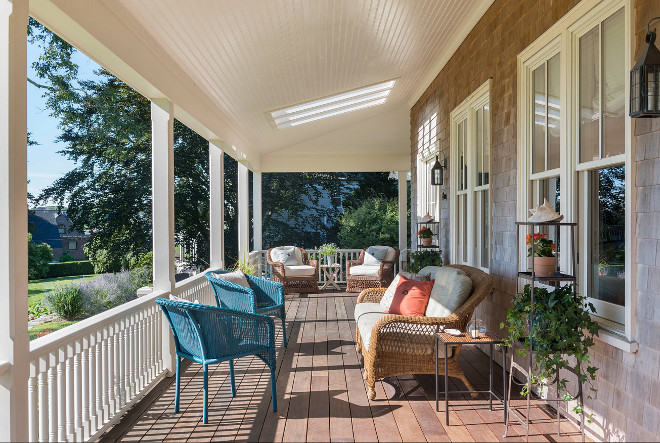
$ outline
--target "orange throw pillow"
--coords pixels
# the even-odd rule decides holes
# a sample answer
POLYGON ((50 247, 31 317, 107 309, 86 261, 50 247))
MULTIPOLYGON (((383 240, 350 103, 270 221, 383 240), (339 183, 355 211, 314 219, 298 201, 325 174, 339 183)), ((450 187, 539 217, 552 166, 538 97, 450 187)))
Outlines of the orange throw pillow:
POLYGON ((425 281, 420 281, 412 280, 400 275, 400 280, 398 284, 390 307, 388 313, 393 314, 397 314, 409 316, 424 316, 426 309, 435 280, 425 281))

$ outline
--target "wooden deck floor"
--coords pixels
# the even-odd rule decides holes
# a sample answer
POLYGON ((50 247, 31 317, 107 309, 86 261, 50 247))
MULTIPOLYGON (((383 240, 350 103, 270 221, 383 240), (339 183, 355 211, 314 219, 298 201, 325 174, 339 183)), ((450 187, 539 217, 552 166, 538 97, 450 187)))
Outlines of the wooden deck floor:
MULTIPOLYGON (((210 369, 209 390, 209 425, 202 424, 202 381, 200 365, 191 364, 182 375, 181 413, 173 413, 174 377, 164 380, 102 437, 102 441, 175 440, 207 441, 216 440, 283 441, 523 441, 525 435, 523 427, 511 426, 508 438, 504 439, 503 408, 500 404, 490 411, 484 397, 475 399, 457 394, 450 397, 450 426, 445 425, 444 402, 439 413, 435 411, 433 375, 393 377, 377 382, 377 400, 368 400, 354 343, 355 325, 352 316, 356 294, 329 293, 287 296, 289 347, 285 350, 279 346, 277 387, 279 407, 278 413, 272 413, 268 370, 258 358, 248 357, 235 361, 237 394, 233 399, 230 394, 227 364, 217 365, 210 369)), ((530 432, 530 441, 581 441, 580 433, 572 423, 562 419, 563 435, 557 436, 552 410, 536 402, 532 412, 533 425, 530 432)), ((461 366, 477 389, 488 389, 488 358, 477 349, 464 347, 461 353, 461 366)), ((501 367, 495 364, 495 379, 501 396, 501 367)), ((465 389, 459 381, 449 389, 465 389)))

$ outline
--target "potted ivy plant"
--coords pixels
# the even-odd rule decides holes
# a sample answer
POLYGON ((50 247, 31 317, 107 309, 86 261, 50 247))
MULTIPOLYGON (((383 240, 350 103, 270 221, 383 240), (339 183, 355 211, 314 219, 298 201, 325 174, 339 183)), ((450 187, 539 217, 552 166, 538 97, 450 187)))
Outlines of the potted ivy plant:
POLYGON ((427 227, 422 227, 418 232, 418 236, 420 237, 423 246, 431 246, 432 244, 432 240, 433 234, 432 230, 427 227))
POLYGON ((528 246, 528 256, 533 256, 534 264, 534 274, 540 277, 549 277, 554 274, 556 267, 556 257, 554 253, 556 249, 554 242, 548 238, 548 235, 544 233, 534 233, 526 236, 526 243, 528 246))
POLYGON ((408 272, 417 273, 423 268, 427 266, 443 266, 443 261, 441 255, 441 251, 429 250, 421 250, 408 253, 408 263, 406 269, 408 272))
POLYGON ((330 265, 335 264, 336 259, 336 255, 339 249, 335 243, 327 243, 320 246, 318 250, 321 256, 325 257, 325 262, 330 265))
MULTIPOLYGON (((597 369, 590 363, 589 350, 594 343, 593 336, 598 336, 599 324, 590 318, 595 311, 594 306, 585 297, 575 292, 570 284, 551 290, 541 287, 534 287, 534 305, 531 304, 531 289, 529 284, 524 287, 523 292, 516 295, 513 300, 513 307, 507 312, 507 322, 499 326, 510 334, 505 340, 507 346, 514 347, 518 355, 525 356, 531 351, 533 355, 534 374, 523 388, 521 394, 526 397, 535 385, 540 389, 547 384, 547 380, 557 379, 558 398, 568 401, 572 399, 566 388, 568 380, 560 377, 560 370, 569 369, 576 373, 582 383, 589 383, 595 380, 597 369)), ((577 413, 582 413, 579 404, 572 410, 577 413)), ((595 388, 591 387, 591 392, 596 392, 595 388)))

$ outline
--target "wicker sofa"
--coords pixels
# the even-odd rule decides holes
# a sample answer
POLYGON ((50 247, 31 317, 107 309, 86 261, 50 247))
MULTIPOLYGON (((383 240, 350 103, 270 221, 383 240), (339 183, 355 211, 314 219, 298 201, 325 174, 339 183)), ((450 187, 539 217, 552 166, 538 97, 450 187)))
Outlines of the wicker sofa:
POLYGON ((310 260, 307 252, 302 248, 296 247, 296 256, 298 260, 298 264, 294 266, 288 266, 272 259, 272 251, 277 248, 269 248, 266 255, 268 264, 272 267, 272 273, 271 280, 282 284, 286 294, 297 293, 314 293, 319 291, 318 282, 318 272, 319 266, 317 260, 310 260))
POLYGON ((368 248, 361 250, 358 260, 348 260, 346 266, 347 292, 361 292, 366 289, 373 288, 387 287, 392 281, 394 277, 394 268, 399 258, 400 252, 398 248, 388 248, 391 250, 381 262, 378 268, 374 266, 373 272, 354 272, 359 267, 361 271, 370 267, 364 265, 365 255, 368 248), (350 268, 354 269, 353 273, 350 268))
MULTIPOLYGON (((465 272, 472 281, 472 290, 466 301, 452 314, 446 317, 420 317, 386 314, 379 318, 371 329, 369 343, 366 347, 361 337, 359 326, 356 335, 357 340, 356 347, 364 361, 364 377, 367 382, 369 399, 375 399, 375 380, 386 377, 409 374, 435 374, 435 349, 434 334, 439 330, 439 326, 464 330, 474 311, 484 298, 492 292, 493 284, 492 277, 479 269, 462 265, 449 265, 465 272)), ((448 366, 447 371, 449 376, 459 378, 470 390, 474 389, 457 362, 461 346, 455 346, 448 357, 448 366)), ((378 304, 386 288, 371 288, 363 291, 358 297, 357 304, 370 302, 378 304)), ((445 375, 444 357, 438 363, 438 373, 445 375)))

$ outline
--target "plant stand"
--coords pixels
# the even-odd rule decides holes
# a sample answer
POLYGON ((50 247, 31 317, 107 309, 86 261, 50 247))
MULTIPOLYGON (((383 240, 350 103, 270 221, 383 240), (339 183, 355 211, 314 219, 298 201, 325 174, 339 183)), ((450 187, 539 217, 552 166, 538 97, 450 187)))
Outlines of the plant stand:
MULTIPOLYGON (((558 288, 563 283, 569 283, 573 285, 573 293, 575 294, 577 278, 576 280, 575 230, 578 223, 520 222, 516 222, 516 235, 517 243, 516 252, 520 252, 521 226, 531 227, 532 235, 543 227, 555 227, 555 237, 559 240, 560 228, 568 228, 570 232, 570 245, 563 245, 561 253, 568 249, 570 257, 570 274, 559 272, 555 269, 554 275, 547 277, 540 277, 535 273, 534 254, 532 251, 531 271, 518 271, 517 288, 519 292, 521 283, 530 285, 531 307, 527 327, 528 336, 533 336, 533 331, 535 326, 533 309, 534 305, 534 287, 540 283, 558 288)), ((532 374, 534 358, 533 344, 526 357, 527 368, 523 368, 520 364, 515 362, 515 343, 512 343, 511 361, 509 377, 509 381, 505 419, 505 433, 503 437, 507 437, 511 417, 515 418, 526 430, 526 440, 529 441, 529 434, 531 399, 532 392, 530 379, 532 374), (520 386, 529 385, 526 403, 526 413, 523 418, 515 407, 511 406, 511 387, 513 383, 520 386), (521 384, 514 381, 513 374, 515 368, 524 378, 525 382, 521 384)), ((579 401, 581 412, 580 427, 583 443, 585 439, 583 399, 583 385, 578 372, 570 367, 569 371, 576 375, 578 379, 578 393, 571 399, 579 401)), ((562 413, 570 421, 570 415, 560 410, 560 402, 564 402, 564 398, 548 398, 543 400, 547 402, 557 402, 556 408, 557 412, 557 435, 561 435, 560 421, 562 413)), ((561 379, 558 370, 555 370, 555 379, 546 385, 557 384, 557 393, 559 393, 559 383, 561 379)))

